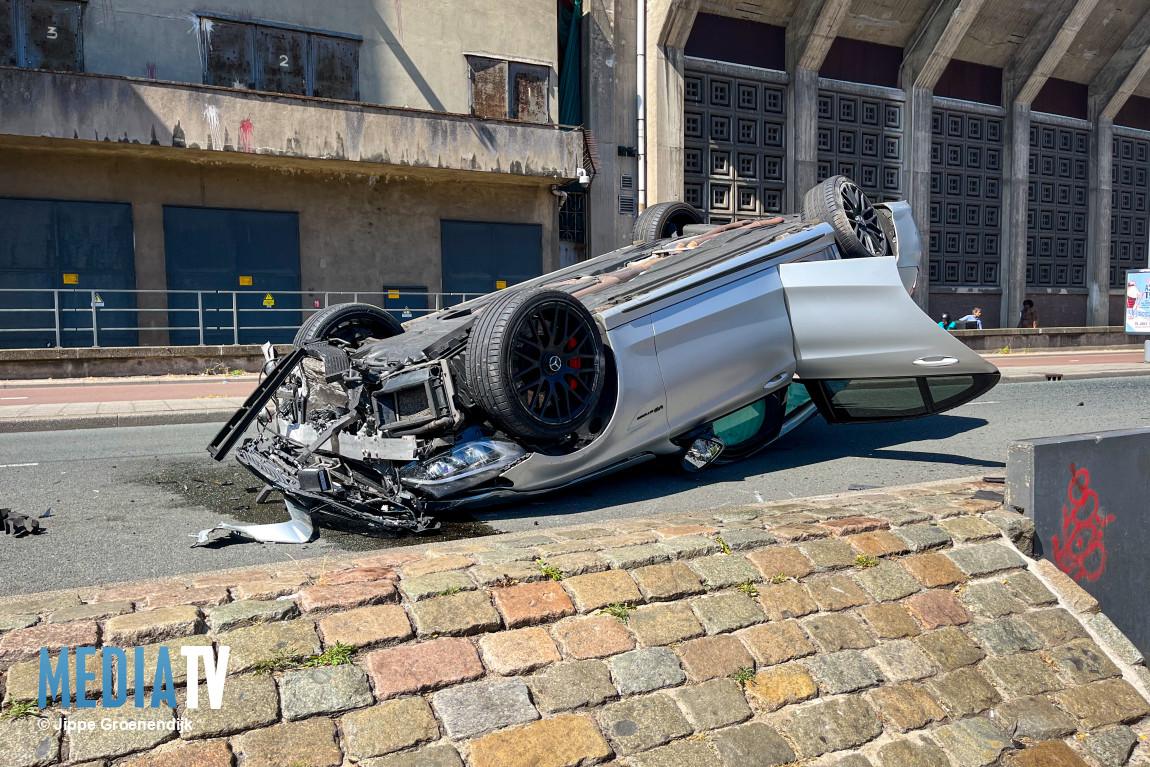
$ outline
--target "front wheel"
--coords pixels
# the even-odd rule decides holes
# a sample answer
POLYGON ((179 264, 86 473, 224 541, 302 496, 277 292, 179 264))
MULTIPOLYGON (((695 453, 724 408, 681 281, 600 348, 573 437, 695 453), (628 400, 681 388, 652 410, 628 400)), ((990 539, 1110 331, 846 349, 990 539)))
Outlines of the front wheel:
POLYGON ((513 291, 484 307, 470 335, 467 348, 467 380, 472 395, 497 426, 524 440, 556 440, 574 432, 590 418, 605 386, 605 355, 600 333, 591 313, 573 296, 558 290, 513 291))

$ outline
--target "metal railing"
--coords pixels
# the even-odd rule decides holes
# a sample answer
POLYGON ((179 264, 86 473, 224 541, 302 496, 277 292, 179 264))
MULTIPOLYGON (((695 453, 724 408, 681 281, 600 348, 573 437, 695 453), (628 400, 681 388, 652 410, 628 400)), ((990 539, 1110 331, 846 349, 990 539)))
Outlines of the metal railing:
POLYGON ((289 341, 306 317, 323 308, 340 303, 368 303, 384 308, 402 321, 431 313, 484 294, 480 293, 437 293, 418 291, 304 291, 268 290, 228 291, 104 289, 36 289, 0 288, 0 348, 45 347, 149 346, 260 343, 267 340, 289 341))

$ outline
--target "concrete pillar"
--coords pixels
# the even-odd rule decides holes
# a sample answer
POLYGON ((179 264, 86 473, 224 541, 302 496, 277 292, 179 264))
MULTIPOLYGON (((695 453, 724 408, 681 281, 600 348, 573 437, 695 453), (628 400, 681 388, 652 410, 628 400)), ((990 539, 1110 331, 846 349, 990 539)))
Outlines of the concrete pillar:
POLYGON ((817 117, 819 76, 816 70, 797 68, 790 73, 790 83, 787 93, 787 190, 786 211, 799 213, 802 196, 817 183, 817 117))
POLYGON ((1027 225, 1031 108, 1029 103, 1012 102, 1007 110, 1004 141, 1002 234, 1001 249, 1000 282, 1002 289, 1000 324, 1004 327, 1016 327, 1026 293, 1027 225))
POLYGON ((922 266, 913 298, 925 312, 929 313, 929 268, 930 206, 931 152, 933 97, 932 90, 913 85, 908 94, 908 118, 906 136, 907 144, 905 174, 907 196, 914 220, 922 238, 923 252, 922 266))
MULTIPOLYGON (((133 202, 132 207, 135 256, 136 290, 167 290, 167 284, 163 221, 163 205, 157 202, 133 202)), ((140 345, 167 345, 169 341, 168 331, 147 329, 168 326, 168 315, 166 311, 137 312, 140 345)), ((167 297, 165 293, 137 293, 137 309, 167 309, 167 297)))
POLYGON ((1094 122, 1094 128, 1090 135, 1090 154, 1088 163, 1089 185, 1088 191, 1087 282, 1088 293, 1086 322, 1092 326, 1105 326, 1109 324, 1110 252, 1112 195, 1112 164, 1113 120, 1098 116, 1094 122))
POLYGON ((647 188, 647 205, 683 199, 684 187, 684 52, 682 48, 649 44, 647 52, 647 188))
POLYGON ((632 144, 631 140, 620 142, 617 137, 615 105, 621 96, 616 89, 616 53, 614 20, 614 0, 589 0, 585 5, 581 36, 586 75, 583 81, 583 104, 585 124, 595 139, 598 149, 599 163, 596 176, 587 196, 587 256, 592 257, 608 252, 625 243, 618 242, 616 235, 618 170, 617 165, 617 145, 621 143, 632 144))

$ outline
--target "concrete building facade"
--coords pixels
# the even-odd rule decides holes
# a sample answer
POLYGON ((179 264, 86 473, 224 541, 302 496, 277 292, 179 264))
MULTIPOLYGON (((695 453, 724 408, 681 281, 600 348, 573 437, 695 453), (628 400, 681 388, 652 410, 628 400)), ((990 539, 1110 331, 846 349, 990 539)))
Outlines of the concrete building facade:
MULTIPOLYGON (((637 95, 642 90, 646 139, 636 151, 647 167, 646 186, 635 207, 671 199, 687 200, 715 223, 798 210, 801 194, 820 179, 843 172, 876 199, 908 198, 929 248, 929 264, 915 296, 931 314, 963 315, 978 305, 988 326, 1017 326, 1023 300, 1034 300, 1042 326, 1121 325, 1125 270, 1147 267, 1150 163, 1150 0, 1053 0, 1047 3, 993 3, 982 0, 648 0, 642 4, 601 0, 589 3, 589 87, 601 97, 589 99, 587 127, 598 143, 603 164, 589 203, 603 217, 626 187, 631 159, 604 146, 635 136, 637 95), (639 41, 644 51, 645 88, 626 59, 639 41), (637 6, 645 12, 645 24, 636 25, 637 6)), ((593 215, 592 241, 622 234, 598 229, 593 215)))
MULTIPOLYGON (((219 2, 205 4, 128 0, 100 4, 64 0, 0 0, 0 257, 0 289, 240 290, 272 293, 277 307, 310 309, 328 293, 375 292, 374 301, 401 287, 406 296, 388 308, 433 306, 434 299, 407 298, 408 292, 485 292, 558 267, 560 251, 583 243, 560 243, 560 200, 551 189, 572 182, 586 162, 583 132, 558 125, 559 48, 557 3, 514 0, 490 6, 436 0, 347 3, 219 2)), ((178 295, 109 293, 100 303, 158 310, 110 323, 135 328, 184 327, 195 319, 178 295)), ((121 343, 195 342, 172 332, 105 334, 121 343)), ((43 335, 0 334, 0 345, 45 345, 43 335)), ((0 291, 0 308, 29 304, 29 296, 0 291)), ((29 317, 7 315, 0 327, 28 327, 29 317)), ((63 342, 87 345, 90 334, 79 333, 63 342)), ((288 314, 278 324, 297 322, 300 314, 288 314)))

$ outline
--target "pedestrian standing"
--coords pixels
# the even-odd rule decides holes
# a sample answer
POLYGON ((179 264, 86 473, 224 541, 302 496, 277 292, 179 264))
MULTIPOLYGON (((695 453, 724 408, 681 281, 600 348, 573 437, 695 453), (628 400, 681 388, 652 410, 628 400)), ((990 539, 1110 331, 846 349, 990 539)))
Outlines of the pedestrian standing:
POLYGON ((981 330, 983 328, 980 317, 982 312, 981 308, 975 307, 970 314, 960 318, 959 322, 970 323, 976 323, 977 329, 981 330))
POLYGON ((1019 328, 1038 328, 1038 316, 1034 306, 1034 302, 1027 298, 1023 303, 1023 307, 1020 313, 1020 319, 1019 328))

